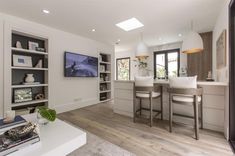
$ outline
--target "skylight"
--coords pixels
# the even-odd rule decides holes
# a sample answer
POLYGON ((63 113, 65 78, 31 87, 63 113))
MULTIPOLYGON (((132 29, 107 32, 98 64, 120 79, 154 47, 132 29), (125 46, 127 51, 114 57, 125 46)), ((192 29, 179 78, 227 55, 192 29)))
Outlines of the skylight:
POLYGON ((131 19, 126 20, 115 25, 118 27, 126 31, 128 31, 136 29, 144 26, 140 21, 135 18, 131 18, 131 19))

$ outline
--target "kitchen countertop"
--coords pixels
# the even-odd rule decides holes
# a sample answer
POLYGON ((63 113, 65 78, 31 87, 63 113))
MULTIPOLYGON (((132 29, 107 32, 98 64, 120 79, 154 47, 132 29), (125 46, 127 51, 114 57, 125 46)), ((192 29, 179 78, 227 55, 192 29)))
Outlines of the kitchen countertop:
MULTIPOLYGON (((224 82, 210 81, 198 81, 197 83, 198 85, 207 86, 222 86, 227 87, 229 83, 228 82, 224 82)), ((165 85, 169 84, 169 81, 167 80, 154 80, 154 83, 159 84, 167 84, 165 85)), ((116 80, 114 82, 130 83, 132 83, 135 81, 133 80, 116 80)))

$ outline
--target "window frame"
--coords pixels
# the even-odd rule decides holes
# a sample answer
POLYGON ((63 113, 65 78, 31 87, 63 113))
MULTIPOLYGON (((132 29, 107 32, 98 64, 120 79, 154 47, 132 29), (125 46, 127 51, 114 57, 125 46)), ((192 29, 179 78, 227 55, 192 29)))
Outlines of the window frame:
MULTIPOLYGON (((176 49, 172 49, 166 50, 156 51, 153 53, 154 57, 153 55, 154 61, 153 60, 154 64, 154 79, 158 78, 157 77, 156 68, 156 56, 159 54, 164 54, 165 56, 165 68, 167 75, 168 73, 168 55, 166 54, 171 53, 177 52, 178 54, 177 63, 178 61, 178 69, 177 76, 179 76, 180 66, 180 49, 178 48, 176 49)), ((168 80, 168 75, 167 78, 168 80)))
POLYGON ((131 78, 131 74, 130 76, 131 70, 131 58, 129 57, 123 57, 121 58, 117 58, 116 61, 116 80, 118 80, 118 61, 124 59, 129 59, 129 81, 131 78))

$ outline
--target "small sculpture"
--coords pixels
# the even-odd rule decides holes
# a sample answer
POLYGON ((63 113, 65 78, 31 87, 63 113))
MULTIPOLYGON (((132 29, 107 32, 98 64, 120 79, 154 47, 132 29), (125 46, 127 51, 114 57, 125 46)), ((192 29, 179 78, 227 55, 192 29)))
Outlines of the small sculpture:
POLYGON ((210 70, 208 73, 208 77, 207 75, 206 81, 214 81, 214 79, 212 77, 212 72, 210 70))
POLYGON ((41 58, 35 66, 35 68, 42 68, 42 61, 41 58))
POLYGON ((14 128, 13 128, 5 132, 4 135, 5 135, 10 138, 10 139, 15 140, 21 139, 28 136, 29 134, 30 136, 32 132, 34 132, 37 127, 37 125, 30 122, 26 125, 21 126, 14 128))
POLYGON ((211 79, 212 79, 212 72, 210 70, 208 73, 208 77, 206 78, 211 79))
POLYGON ((16 44, 16 48, 21 48, 22 50, 22 46, 20 41, 17 41, 16 44))
POLYGON ((44 94, 38 94, 35 96, 35 100, 41 100, 45 99, 45 98, 44 94))

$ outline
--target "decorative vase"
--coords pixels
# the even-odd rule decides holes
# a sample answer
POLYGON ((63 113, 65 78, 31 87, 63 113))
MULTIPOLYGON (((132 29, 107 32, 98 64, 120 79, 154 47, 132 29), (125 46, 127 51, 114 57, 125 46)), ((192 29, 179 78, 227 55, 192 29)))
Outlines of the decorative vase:
POLYGON ((29 83, 33 83, 35 80, 33 76, 33 74, 27 74, 26 79, 25 77, 25 82, 29 83))
POLYGON ((37 112, 37 116, 38 124, 42 125, 46 125, 50 122, 48 120, 42 117, 38 111, 37 112))

